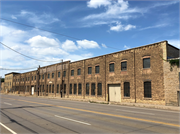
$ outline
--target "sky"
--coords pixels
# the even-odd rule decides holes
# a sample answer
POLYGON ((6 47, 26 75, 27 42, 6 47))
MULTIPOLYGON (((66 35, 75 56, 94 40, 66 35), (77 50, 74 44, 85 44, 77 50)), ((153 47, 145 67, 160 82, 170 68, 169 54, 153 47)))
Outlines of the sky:
POLYGON ((137 1, 133 0, 129 1, 121 0, 95 0, 63 1, 59 0, 53 1, 10 1, 0 0, 0 42, 23 54, 42 61, 33 60, 23 56, 15 52, 0 44, 0 68, 13 69, 11 70, 0 70, 0 76, 4 77, 5 73, 16 72, 22 73, 34 70, 39 66, 44 66, 61 62, 62 58, 64 62, 68 60, 75 61, 124 50, 166 40, 172 45, 180 49, 179 5, 180 6, 179 0, 175 0, 157 1, 153 0, 149 1, 141 0, 137 1), (23 70, 12 70, 14 69, 25 69, 23 70), (24 25, 32 26, 31 28, 24 25), (21 23, 26 25, 16 24, 21 23))

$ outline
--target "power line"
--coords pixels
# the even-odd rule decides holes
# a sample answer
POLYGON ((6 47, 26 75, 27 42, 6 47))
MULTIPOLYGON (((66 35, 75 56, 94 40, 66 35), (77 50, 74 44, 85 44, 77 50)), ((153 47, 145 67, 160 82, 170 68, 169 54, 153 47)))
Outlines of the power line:
MULTIPOLYGON (((17 22, 10 20, 2 18, 0 18, 2 20, 8 21, 14 23, 25 26, 33 28, 44 31, 55 34, 67 37, 73 39, 80 40, 82 39, 78 38, 67 35, 55 32, 46 30, 44 29, 39 28, 25 24, 17 22)), ((120 50, 122 50, 117 48, 111 47, 106 45, 106 47, 113 49, 120 50)), ((89 42, 95 44, 96 44, 96 43, 84 40, 86 41, 84 42, 89 42)), ((103 47, 102 44, 101 46, 103 47)))
POLYGON ((6 68, 0 68, 0 70, 25 70, 36 69, 38 67, 33 67, 35 68, 28 68, 18 69, 6 68))
POLYGON ((17 53, 25 57, 35 60, 43 62, 55 62, 60 61, 62 60, 52 61, 47 61, 36 59, 21 53, 17 51, 6 45, 1 42, 0 43, 4 46, 17 53))

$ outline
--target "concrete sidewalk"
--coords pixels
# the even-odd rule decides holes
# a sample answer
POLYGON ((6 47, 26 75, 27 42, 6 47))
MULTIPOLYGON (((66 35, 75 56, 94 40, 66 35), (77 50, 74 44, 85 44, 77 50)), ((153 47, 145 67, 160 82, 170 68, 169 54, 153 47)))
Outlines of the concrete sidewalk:
POLYGON ((162 109, 166 110, 170 110, 179 111, 180 113, 180 107, 176 106, 172 106, 158 105, 149 104, 137 103, 129 103, 123 102, 119 103, 113 102, 101 101, 97 101, 93 100, 93 101, 86 99, 82 99, 66 98, 55 97, 43 96, 35 96, 20 94, 6 93, 2 93, 0 94, 13 95, 19 96, 32 97, 44 98, 53 99, 57 99, 66 100, 77 101, 81 101, 91 103, 106 104, 111 105, 115 105, 130 106, 138 107, 147 108, 162 109))

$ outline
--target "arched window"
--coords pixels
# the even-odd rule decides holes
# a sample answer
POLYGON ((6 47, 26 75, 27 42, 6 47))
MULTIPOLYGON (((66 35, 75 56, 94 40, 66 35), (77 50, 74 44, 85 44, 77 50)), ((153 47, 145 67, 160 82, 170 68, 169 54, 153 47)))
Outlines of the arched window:
POLYGON ((126 97, 130 97, 130 83, 128 82, 124 82, 124 96, 126 97))
POLYGON ((144 83, 144 97, 151 98, 151 82, 149 81, 145 82, 144 83))

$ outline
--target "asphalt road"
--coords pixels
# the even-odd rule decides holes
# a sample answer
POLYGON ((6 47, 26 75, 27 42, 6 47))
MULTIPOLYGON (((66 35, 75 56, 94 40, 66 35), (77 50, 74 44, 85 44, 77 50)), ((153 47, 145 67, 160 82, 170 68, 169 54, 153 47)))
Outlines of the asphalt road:
POLYGON ((84 133, 135 133, 175 133, 180 134, 180 116, 178 111, 163 110, 155 109, 142 108, 126 106, 112 105, 83 102, 67 100, 57 99, 40 98, 32 97, 26 97, 11 95, 0 95, 1 100, 0 103, 1 107, 0 124, 1 133, 14 133, 12 134, 21 133, 84 133))

